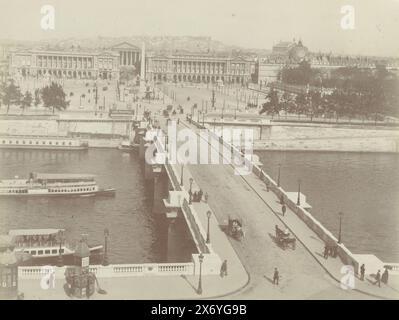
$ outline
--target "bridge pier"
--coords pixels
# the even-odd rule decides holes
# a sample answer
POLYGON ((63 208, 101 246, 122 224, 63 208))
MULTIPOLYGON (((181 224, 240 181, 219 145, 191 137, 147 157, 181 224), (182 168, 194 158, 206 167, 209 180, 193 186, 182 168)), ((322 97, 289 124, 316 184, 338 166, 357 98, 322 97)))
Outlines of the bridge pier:
POLYGON ((151 172, 152 170, 153 186, 154 186, 153 191, 153 213, 165 213, 164 199, 167 197, 169 189, 169 182, 168 177, 162 166, 153 166, 151 172))
POLYGON ((167 199, 162 200, 165 211, 165 217, 167 222, 165 226, 167 229, 165 236, 165 242, 166 262, 177 262, 182 259, 187 260, 188 257, 182 257, 182 252, 191 252, 195 246, 194 241, 193 241, 181 209, 182 204, 184 197, 189 195, 183 191, 175 191, 171 190, 167 199))

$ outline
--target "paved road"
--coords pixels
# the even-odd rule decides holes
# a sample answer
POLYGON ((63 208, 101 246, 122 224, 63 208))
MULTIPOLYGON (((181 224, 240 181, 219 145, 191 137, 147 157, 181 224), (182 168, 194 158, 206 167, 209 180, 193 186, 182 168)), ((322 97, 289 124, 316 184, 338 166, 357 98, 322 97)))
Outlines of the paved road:
MULTIPOLYGON (((270 209, 246 183, 241 176, 234 175, 234 169, 229 165, 218 165, 192 165, 188 167, 197 184, 210 195, 209 203, 219 222, 223 225, 227 224, 229 214, 243 218, 246 236, 242 243, 231 239, 232 244, 250 276, 249 285, 240 292, 229 297, 233 299, 308 299, 324 298, 335 299, 342 298, 351 299, 368 297, 360 293, 343 291, 338 285, 320 266, 302 245, 298 244, 296 250, 283 250, 275 244, 273 239, 274 227, 277 223, 281 227, 281 223, 270 209), (273 271, 276 266, 279 270, 282 277, 280 287, 275 287, 271 282, 273 271)), ((191 105, 198 99, 207 95, 205 91, 196 89, 190 89, 190 93, 180 92, 177 96, 177 103, 182 104, 186 111, 190 110, 191 105), (185 95, 190 95, 191 99, 188 103, 185 95), (192 94, 196 90, 198 94, 192 94)))

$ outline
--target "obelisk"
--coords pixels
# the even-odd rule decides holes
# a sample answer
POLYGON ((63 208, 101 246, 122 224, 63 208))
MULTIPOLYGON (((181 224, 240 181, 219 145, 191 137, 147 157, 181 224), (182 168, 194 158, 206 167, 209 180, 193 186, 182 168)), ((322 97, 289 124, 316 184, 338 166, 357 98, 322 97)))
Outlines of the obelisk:
POLYGON ((146 89, 145 86, 145 44, 143 41, 142 45, 141 58, 140 76, 140 92, 143 93, 144 93, 146 89))

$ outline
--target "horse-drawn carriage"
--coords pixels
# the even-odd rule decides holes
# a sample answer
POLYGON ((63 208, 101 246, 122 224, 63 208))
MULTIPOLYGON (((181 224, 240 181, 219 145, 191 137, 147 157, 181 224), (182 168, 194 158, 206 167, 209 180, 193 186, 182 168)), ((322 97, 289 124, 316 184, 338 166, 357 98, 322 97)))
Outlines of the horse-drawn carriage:
POLYGON ((287 228, 285 231, 279 228, 277 224, 275 227, 276 236, 276 240, 277 244, 285 250, 286 248, 290 246, 294 251, 296 247, 296 238, 294 237, 290 238, 290 234, 287 228))
POLYGON ((240 218, 235 217, 231 218, 229 215, 228 225, 228 229, 227 231, 229 236, 230 236, 236 239, 237 240, 241 240, 244 236, 243 226, 242 219, 240 218))

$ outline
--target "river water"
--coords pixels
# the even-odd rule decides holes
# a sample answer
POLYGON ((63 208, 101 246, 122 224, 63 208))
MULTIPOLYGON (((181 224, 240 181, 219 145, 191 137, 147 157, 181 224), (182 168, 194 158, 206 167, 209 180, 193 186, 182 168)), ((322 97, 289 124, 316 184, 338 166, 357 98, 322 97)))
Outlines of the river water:
MULTIPOLYGON (((109 228, 109 258, 112 263, 138 263, 162 261, 161 242, 157 228, 155 217, 151 212, 152 204, 152 195, 146 186, 141 165, 137 155, 124 153, 114 149, 91 149, 86 152, 58 151, 0 150, 0 178, 26 177, 32 171, 54 173, 83 173, 96 174, 99 185, 105 187, 115 187, 117 190, 115 198, 5 198, 0 198, 0 234, 6 234, 9 229, 22 228, 65 228, 68 241, 73 243, 79 239, 81 234, 88 234, 89 244, 104 243, 103 228, 109 228)), ((297 178, 301 179, 301 190, 307 197, 307 201, 313 206, 312 214, 334 234, 338 234, 338 211, 344 212, 342 234, 343 242, 355 253, 374 253, 385 262, 399 262, 399 157, 392 154, 312 152, 259 152, 266 171, 276 179, 278 163, 281 163, 281 184, 286 191, 297 191, 297 178)), ((190 252, 183 252, 182 260, 190 258, 190 252)))
POLYGON ((266 151, 257 152, 266 172, 277 181, 278 166, 281 162, 281 186, 287 191, 298 191, 298 179, 301 179, 301 190, 307 197, 307 202, 313 206, 311 213, 328 229, 337 236, 339 231, 339 219, 338 212, 343 211, 342 236, 343 243, 354 253, 369 253, 374 254, 385 262, 399 262, 399 156, 394 154, 364 153, 308 152, 291 152, 266 151))
POLYGON ((96 179, 99 185, 103 187, 115 187, 117 190, 115 198, 109 197, 100 198, 94 197, 73 197, 8 198, 4 197, 0 198, 0 234, 6 234, 9 229, 22 228, 66 228, 66 239, 71 243, 75 243, 84 234, 88 234, 88 244, 104 243, 104 228, 109 228, 109 258, 112 263, 133 263, 158 262, 162 254, 159 249, 156 225, 151 210, 152 206, 150 193, 146 189, 142 169, 137 155, 124 153, 114 149, 91 149, 86 152, 74 151, 56 151, 0 150, 0 178, 27 177, 30 171, 53 173, 85 173, 98 175, 96 179))

